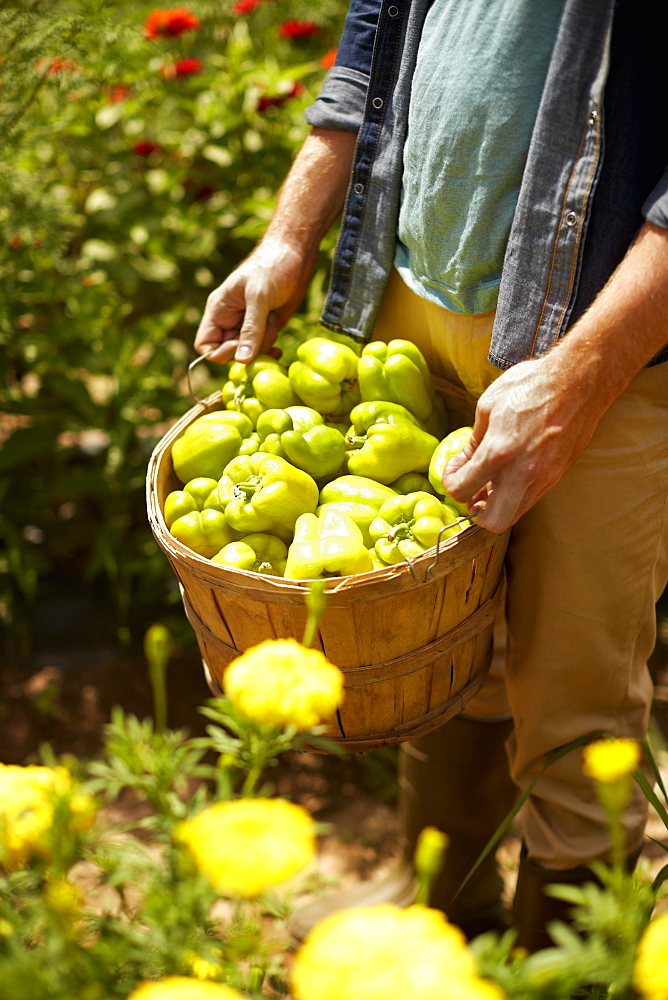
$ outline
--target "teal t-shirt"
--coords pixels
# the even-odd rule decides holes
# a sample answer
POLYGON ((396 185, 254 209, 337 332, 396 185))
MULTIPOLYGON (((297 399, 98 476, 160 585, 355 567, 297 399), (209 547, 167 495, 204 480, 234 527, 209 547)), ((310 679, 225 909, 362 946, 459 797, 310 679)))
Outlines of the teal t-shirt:
POLYGON ((423 297, 460 314, 482 313, 495 308, 505 250, 536 115, 563 6, 563 0, 435 0, 425 22, 412 86, 408 130, 404 151, 402 191, 395 265, 410 288, 423 297))

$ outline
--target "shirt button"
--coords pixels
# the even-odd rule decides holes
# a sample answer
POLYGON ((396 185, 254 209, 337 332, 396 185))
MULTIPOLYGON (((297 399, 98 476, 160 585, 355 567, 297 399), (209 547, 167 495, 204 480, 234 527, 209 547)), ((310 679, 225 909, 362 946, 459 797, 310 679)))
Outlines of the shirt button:
POLYGON ((575 212, 569 212, 565 217, 565 222, 567 226, 571 227, 575 225, 577 221, 577 216, 575 212))
POLYGON ((387 12, 389 17, 395 17, 398 15, 399 11, 397 7, 395 6, 390 6, 387 12))
POLYGON ((364 185, 360 183, 356 183, 353 189, 356 194, 361 195, 364 191, 364 185))
POLYGON ((382 99, 378 97, 377 97, 372 100, 372 105, 375 109, 379 109, 383 107, 383 103, 384 103, 382 99))

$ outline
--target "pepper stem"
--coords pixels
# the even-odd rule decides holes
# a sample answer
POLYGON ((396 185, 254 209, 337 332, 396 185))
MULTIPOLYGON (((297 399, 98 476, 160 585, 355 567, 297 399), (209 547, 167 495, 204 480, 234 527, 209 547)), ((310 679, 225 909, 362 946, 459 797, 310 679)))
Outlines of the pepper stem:
POLYGON ((242 498, 247 502, 252 498, 259 488, 259 480, 255 478, 244 482, 235 484, 233 491, 235 498, 242 498))
POLYGON ((233 401, 235 406, 239 406, 245 399, 251 397, 253 393, 252 383, 247 379, 245 379, 236 390, 234 394, 233 401))
POLYGON ((394 542, 398 540, 411 538, 413 537, 411 528, 414 523, 414 519, 410 521, 397 524, 387 536, 389 541, 394 542))
POLYGON ((367 440, 366 436, 352 434, 348 433, 345 437, 346 444, 351 446, 353 448, 362 448, 367 440))
POLYGON ((308 614, 304 634, 302 641, 302 645, 309 649, 312 646, 317 630, 320 619, 325 608, 327 598, 326 597, 325 585, 323 580, 314 580, 311 584, 305 600, 308 614))

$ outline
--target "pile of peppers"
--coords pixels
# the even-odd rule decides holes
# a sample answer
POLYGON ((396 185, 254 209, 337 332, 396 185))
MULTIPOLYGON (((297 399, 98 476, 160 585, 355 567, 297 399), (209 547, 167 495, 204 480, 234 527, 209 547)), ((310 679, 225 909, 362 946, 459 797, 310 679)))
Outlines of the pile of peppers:
POLYGON ((220 396, 224 407, 196 418, 172 445, 173 470, 183 487, 168 494, 163 511, 168 531, 185 546, 219 566, 299 580, 306 580, 363 573, 415 558, 435 544, 466 529, 466 508, 447 494, 442 482, 443 467, 467 442, 472 427, 447 428, 444 410, 423 355, 410 341, 399 339, 360 346, 343 334, 310 336, 291 345, 289 364, 265 354, 248 364, 232 363, 220 396))

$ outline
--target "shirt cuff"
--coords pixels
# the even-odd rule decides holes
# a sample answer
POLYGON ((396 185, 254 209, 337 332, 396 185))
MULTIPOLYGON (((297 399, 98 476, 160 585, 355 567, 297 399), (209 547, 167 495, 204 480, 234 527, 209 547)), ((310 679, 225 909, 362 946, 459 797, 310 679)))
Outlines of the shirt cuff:
POLYGON ((668 229, 668 169, 666 169, 661 179, 645 201, 642 207, 642 211, 643 215, 647 221, 661 228, 668 229))
POLYGON ((348 67, 334 66, 329 72, 315 102, 305 110, 305 116, 308 123, 314 127, 326 128, 358 132, 363 119, 369 80, 367 75, 348 67))

